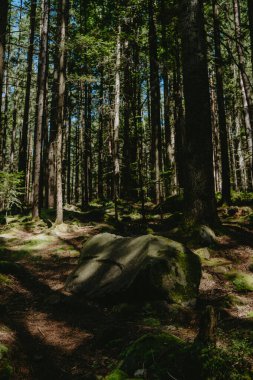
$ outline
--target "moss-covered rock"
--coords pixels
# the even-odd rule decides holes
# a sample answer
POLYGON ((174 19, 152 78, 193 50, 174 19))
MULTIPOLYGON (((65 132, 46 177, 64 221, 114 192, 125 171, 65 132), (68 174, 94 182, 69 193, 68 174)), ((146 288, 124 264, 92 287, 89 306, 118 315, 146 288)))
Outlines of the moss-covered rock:
POLYGON ((229 350, 222 350, 212 346, 207 346, 197 343, 189 344, 172 335, 166 334, 147 334, 136 341, 127 349, 123 352, 121 360, 115 374, 123 372, 123 376, 115 379, 123 379, 134 378, 139 371, 145 372, 145 378, 156 380, 167 380, 170 378, 174 378, 182 380, 248 380, 253 379, 253 374, 250 370, 250 365, 239 355, 235 352, 229 352, 229 350))
POLYGON ((198 230, 201 241, 205 244, 209 245, 216 244, 217 240, 216 236, 214 232, 210 227, 205 225, 201 225, 198 230))
POLYGON ((191 302, 195 300, 197 296, 201 275, 201 266, 199 257, 181 244, 163 237, 148 235, 141 236, 136 238, 124 238, 120 236, 104 233, 91 238, 85 244, 82 251, 78 268, 71 274, 67 281, 66 286, 67 290, 74 292, 83 292, 88 298, 103 298, 114 295, 119 295, 121 298, 125 296, 130 300, 137 299, 163 299, 182 304, 191 302))
POLYGON ((231 280, 235 288, 238 292, 246 292, 253 291, 253 275, 237 271, 233 271, 226 274, 227 279, 231 280))
POLYGON ((182 378, 182 367, 178 365, 179 361, 185 362, 185 343, 179 339, 172 335, 166 334, 160 334, 156 335, 148 334, 142 337, 135 342, 123 353, 120 368, 130 376, 134 376, 134 375, 138 369, 142 368, 146 369, 149 378, 156 379, 168 379, 168 371, 176 378, 182 378), (178 361, 176 363, 175 359, 176 357, 178 361))
POLYGON ((211 256, 210 251, 208 247, 203 247, 201 248, 200 248, 194 251, 200 258, 202 260, 200 261, 209 260, 211 256))

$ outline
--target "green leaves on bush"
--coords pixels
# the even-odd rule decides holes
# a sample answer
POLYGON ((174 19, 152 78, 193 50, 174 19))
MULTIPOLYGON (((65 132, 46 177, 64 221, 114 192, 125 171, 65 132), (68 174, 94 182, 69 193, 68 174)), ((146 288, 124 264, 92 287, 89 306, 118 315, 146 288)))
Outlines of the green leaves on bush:
POLYGON ((1 171, 0 174, 0 210, 10 211, 13 206, 18 207, 16 208, 21 208, 22 205, 21 198, 24 193, 23 182, 23 173, 17 172, 13 173, 9 173, 1 171))

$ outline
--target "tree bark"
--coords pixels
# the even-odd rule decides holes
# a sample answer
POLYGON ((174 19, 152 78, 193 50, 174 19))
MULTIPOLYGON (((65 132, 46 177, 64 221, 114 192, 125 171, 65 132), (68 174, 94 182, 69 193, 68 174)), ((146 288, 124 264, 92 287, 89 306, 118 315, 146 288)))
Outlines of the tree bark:
POLYGON ((39 59, 38 82, 37 97, 38 101, 36 113, 35 140, 34 149, 35 149, 34 156, 34 172, 33 195, 33 206, 32 213, 33 219, 39 217, 39 213, 40 185, 41 163, 42 141, 42 136, 43 118, 44 108, 46 75, 48 39, 48 32, 49 10, 49 0, 43 0, 43 13, 41 29, 40 50, 39 59))
POLYGON ((120 178, 120 165, 119 158, 120 160, 119 149, 119 137, 120 115, 120 76, 121 54, 121 26, 119 26, 118 31, 116 47, 116 62, 115 85, 115 93, 114 116, 113 140, 114 169, 114 190, 115 212, 115 219, 118 220, 118 210, 117 205, 119 196, 120 178))
POLYGON ((230 204, 231 200, 230 176, 229 154, 226 116, 224 96, 223 75, 223 61, 221 51, 220 28, 219 12, 217 2, 217 0, 213 0, 212 4, 213 8, 214 37, 215 55, 216 88, 217 102, 218 110, 219 130, 221 157, 222 181, 222 201, 225 203, 230 204))
POLYGON ((5 55, 6 39, 8 20, 8 15, 9 1, 7 0, 3 0, 1 1, 0 22, 0 170, 4 169, 3 168, 3 128, 2 107, 2 99, 3 87, 4 71, 5 55))
POLYGON ((156 27, 154 19, 154 13, 153 0, 148 0, 149 26, 149 52, 150 74, 150 103, 152 138, 152 153, 151 161, 152 167, 151 167, 153 178, 154 184, 155 182, 153 200, 158 204, 161 200, 161 192, 160 173, 162 170, 162 164, 161 133, 160 106, 160 92, 159 69, 158 59, 157 52, 157 36, 156 27))
POLYGON ((59 224, 63 223, 63 200, 62 177, 62 154, 63 132, 65 116, 64 114, 66 79, 66 36, 68 20, 69 0, 61 0, 59 7, 59 29, 60 33, 59 40, 58 72, 58 91, 57 114, 57 126, 56 149, 56 220, 55 224, 59 224))
POLYGON ((104 79, 103 68, 101 68, 100 81, 99 103, 99 120, 98 141, 98 174, 97 178, 98 182, 98 196, 99 200, 103 200, 104 198, 104 188, 103 175, 104 171, 103 160, 103 133, 104 113, 103 109, 104 105, 104 79))
POLYGON ((163 51, 163 68, 162 68, 163 86, 164 115, 165 144, 165 155, 164 164, 166 175, 165 191, 167 196, 172 194, 173 189, 174 185, 173 180, 174 173, 173 172, 174 170, 172 142, 172 134, 170 122, 170 112, 171 114, 170 105, 170 92, 169 69, 169 48, 167 38, 167 22, 166 17, 167 15, 166 10, 167 12, 165 1, 161 0, 160 10, 161 30, 162 39, 161 40, 163 51))
POLYGON ((31 4, 30 15, 30 35, 28 51, 27 56, 27 68, 26 85, 25 102, 23 120, 21 140, 19 156, 19 171, 24 173, 26 178, 27 166, 27 161, 28 139, 29 118, 30 104, 31 83, 32 77, 33 58, 34 46, 34 41, 36 21, 36 14, 37 0, 33 0, 31 4))
POLYGON ((245 61, 244 57, 243 44, 243 38, 241 28, 240 5, 238 0, 233 0, 234 12, 235 33, 236 41, 236 45, 239 64, 240 74, 240 84, 242 93, 244 109, 246 127, 247 131, 250 153, 251 158, 249 164, 249 170, 251 171, 249 187, 248 191, 252 191, 253 187, 253 109, 252 96, 249 79, 246 72, 245 61))
MULTIPOLYGON (((179 188, 179 191, 184 188, 184 181, 185 177, 184 173, 185 169, 185 154, 184 150, 185 146, 185 136, 184 138, 185 133, 184 129, 185 125, 183 103, 183 92, 182 77, 181 73, 182 67, 179 46, 177 46, 175 50, 175 60, 173 74, 173 82, 174 108, 174 115, 175 137, 175 155, 176 169, 176 173, 173 173, 177 180, 179 188)), ((177 37, 178 45, 180 40, 177 37)))
POLYGON ((204 224, 213 225, 217 223, 217 214, 214 188, 213 161, 212 131, 211 120, 209 86, 207 64, 206 39, 204 28, 203 4, 202 0, 181 0, 181 22, 184 93, 185 101, 185 149, 186 153, 185 162, 185 181, 184 193, 186 209, 185 210, 185 219, 187 223, 191 225, 198 224, 204 224))
POLYGON ((248 11, 249 25, 250 35, 251 53, 251 58, 252 72, 253 74, 253 2, 252 0, 248 0, 248 11))
POLYGON ((71 182, 71 166, 72 162, 71 157, 71 153, 72 133, 72 112, 70 98, 69 96, 69 101, 70 103, 68 109, 68 127, 66 145, 67 143, 67 182, 66 186, 67 194, 67 203, 70 204, 71 204, 72 199, 71 182))

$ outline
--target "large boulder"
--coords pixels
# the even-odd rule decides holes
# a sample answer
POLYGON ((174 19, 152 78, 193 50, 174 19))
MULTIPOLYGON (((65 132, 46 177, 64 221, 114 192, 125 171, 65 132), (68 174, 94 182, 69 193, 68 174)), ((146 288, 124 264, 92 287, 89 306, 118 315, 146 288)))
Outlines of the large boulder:
POLYGON ((75 293, 81 292, 85 294, 87 298, 94 299, 116 296, 124 297, 125 296, 133 300, 137 298, 146 299, 165 299, 173 302, 182 303, 189 303, 195 300, 197 295, 201 276, 201 266, 199 257, 181 244, 163 237, 158 236, 148 235, 132 238, 119 236, 107 233, 103 233, 90 238, 84 245, 81 254, 79 263, 77 267, 67 280, 66 285, 66 290, 75 293))

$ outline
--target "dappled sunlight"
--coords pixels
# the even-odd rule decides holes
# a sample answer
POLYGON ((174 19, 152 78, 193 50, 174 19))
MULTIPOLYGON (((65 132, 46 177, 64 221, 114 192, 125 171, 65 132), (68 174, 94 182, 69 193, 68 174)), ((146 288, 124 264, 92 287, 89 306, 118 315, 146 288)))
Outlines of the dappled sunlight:
POLYGON ((86 343, 93 338, 93 334, 89 333, 82 329, 75 328, 70 326, 66 323, 62 321, 58 321, 52 320, 50 316, 46 313, 38 312, 32 312, 26 316, 25 324, 27 329, 31 335, 36 336, 40 339, 42 339, 45 344, 52 346, 63 352, 71 352, 78 349, 78 347, 86 343))

